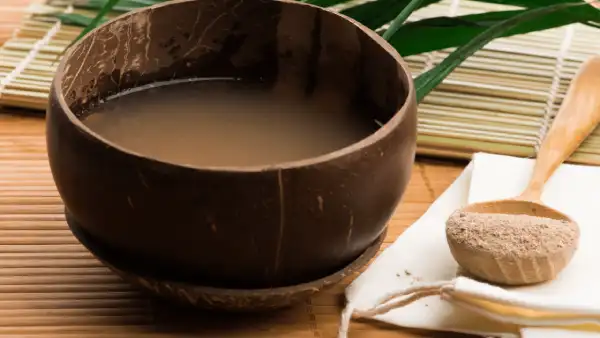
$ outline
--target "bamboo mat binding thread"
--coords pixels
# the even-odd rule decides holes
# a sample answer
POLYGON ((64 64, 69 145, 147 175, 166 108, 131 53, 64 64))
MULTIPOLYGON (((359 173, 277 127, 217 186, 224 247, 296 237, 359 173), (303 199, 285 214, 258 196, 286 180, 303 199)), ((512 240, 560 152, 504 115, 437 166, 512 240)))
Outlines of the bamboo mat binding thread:
MULTIPOLYGON (((106 338, 111 337, 154 338, 205 337, 234 338, 283 337, 298 338, 335 337, 339 318, 341 299, 345 282, 289 310, 254 316, 229 316, 207 313, 196 313, 167 306, 134 290, 94 259, 70 234, 62 212, 62 204, 50 174, 45 151, 44 121, 34 117, 17 117, 0 112, 0 337, 37 338, 66 337, 106 338)), ((429 205, 454 179, 463 170, 461 166, 441 166, 420 163, 414 166, 413 177, 399 209, 390 222, 385 247, 426 210, 429 205)), ((413 332, 391 331, 365 323, 353 324, 354 338, 411 338, 432 336, 413 332)), ((443 334, 438 337, 451 337, 443 334)))
MULTIPOLYGON (((418 153, 457 158, 469 158, 473 152, 481 151, 520 156, 534 156, 564 96, 570 80, 583 60, 592 55, 600 53, 599 30, 577 24, 566 27, 496 40, 470 58, 440 86, 426 98, 419 108, 418 153)), ((33 4, 27 11, 32 13, 0 50, 0 105, 13 106, 41 110, 45 110, 50 85, 56 66, 54 60, 79 32, 81 28, 60 24, 42 13, 71 11, 90 16, 93 12, 70 6, 70 0, 49 0, 47 5, 33 4)), ((487 4, 466 0, 445 0, 414 13, 410 20, 442 15, 454 16, 512 8, 506 6, 487 4)), ((573 156, 570 161, 589 164, 600 164, 600 131, 595 131, 573 156)), ((406 58, 414 75, 430 68, 439 63, 452 50, 444 50, 406 58)))

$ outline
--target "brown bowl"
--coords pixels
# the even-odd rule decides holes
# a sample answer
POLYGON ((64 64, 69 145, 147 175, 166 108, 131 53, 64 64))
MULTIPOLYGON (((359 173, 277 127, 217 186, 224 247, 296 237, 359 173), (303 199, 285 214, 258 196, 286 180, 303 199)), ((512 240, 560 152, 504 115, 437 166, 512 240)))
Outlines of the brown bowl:
POLYGON ((232 312, 246 312, 269 311, 292 306, 320 291, 328 288, 359 271, 377 254, 378 250, 386 235, 386 231, 357 258, 342 269, 320 279, 295 285, 275 288, 253 289, 226 289, 174 281, 151 275, 146 271, 139 270, 135 261, 129 261, 120 253, 96 242, 67 214, 67 222, 75 237, 99 260, 123 279, 151 293, 167 300, 201 309, 216 310, 232 312))
POLYGON ((317 280, 342 269, 356 259, 381 236, 408 183, 415 154, 416 126, 415 94, 410 74, 397 52, 375 33, 343 16, 314 6, 292 1, 181 0, 168 2, 128 13, 97 28, 69 49, 58 67, 51 91, 47 120, 47 144, 51 170, 59 192, 71 217, 95 239, 112 247, 136 262, 139 267, 171 280, 215 287, 243 289, 281 287, 317 280), (264 82, 274 88, 282 85, 303 90, 310 83, 315 83, 313 97, 325 90, 349 104, 367 104, 372 117, 384 123, 376 132, 356 143, 328 154, 304 160, 260 167, 195 167, 164 162, 131 151, 104 139, 81 122, 89 107, 117 92, 158 81, 204 77, 232 77, 264 82))

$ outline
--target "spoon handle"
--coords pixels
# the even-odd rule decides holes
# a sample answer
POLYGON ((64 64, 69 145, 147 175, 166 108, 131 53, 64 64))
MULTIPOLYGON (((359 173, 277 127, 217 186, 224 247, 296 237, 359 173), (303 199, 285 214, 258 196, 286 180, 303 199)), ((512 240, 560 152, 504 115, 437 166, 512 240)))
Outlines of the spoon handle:
POLYGON ((543 190, 544 185, 561 163, 568 159, 571 155, 600 122, 600 56, 595 56, 584 62, 571 82, 567 93, 550 129, 544 139, 539 150, 531 179, 527 187, 518 199, 530 201, 539 201, 543 190))

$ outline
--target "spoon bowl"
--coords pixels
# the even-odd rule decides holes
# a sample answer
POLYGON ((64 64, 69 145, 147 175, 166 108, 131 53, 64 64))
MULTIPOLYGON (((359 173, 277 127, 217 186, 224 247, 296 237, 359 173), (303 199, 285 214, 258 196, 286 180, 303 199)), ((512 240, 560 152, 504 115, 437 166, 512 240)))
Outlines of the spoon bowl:
MULTIPOLYGON (((456 211, 449 220, 446 230, 447 239, 451 253, 459 265, 469 274, 484 280, 498 284, 507 285, 523 285, 540 283, 552 279, 566 267, 576 250, 579 236, 579 228, 576 222, 566 215, 539 202, 514 199, 505 199, 471 204, 456 211), (574 245, 550 246, 549 250, 543 254, 533 251, 527 254, 517 253, 509 249, 501 251, 493 248, 493 244, 482 242, 478 245, 465 245, 465 236, 460 232, 464 231, 452 222, 457 217, 470 214, 498 214, 504 217, 512 215, 520 218, 524 215, 560 221, 571 230, 574 245)), ((543 227, 539 235, 544 241, 554 243, 561 243, 562 238, 555 238, 560 235, 551 232, 545 233, 543 227)), ((504 234, 508 233, 501 221, 493 224, 487 224, 486 232, 504 234)))
POLYGON ((563 213, 540 202, 515 199, 506 199, 502 200, 498 200, 471 204, 461 209, 459 211, 477 213, 496 213, 518 215, 526 215, 567 221, 568 222, 574 222, 572 219, 563 213))

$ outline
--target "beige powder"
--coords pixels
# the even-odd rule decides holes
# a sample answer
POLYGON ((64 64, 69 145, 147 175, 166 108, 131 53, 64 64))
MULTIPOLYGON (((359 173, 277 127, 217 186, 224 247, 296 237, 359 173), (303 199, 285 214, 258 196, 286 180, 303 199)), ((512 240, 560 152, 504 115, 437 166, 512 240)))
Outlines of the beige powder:
POLYGON ((252 166, 262 166, 307 159, 327 154, 351 145, 367 137, 379 128, 369 110, 356 105, 351 109, 340 111, 333 110, 329 101, 312 101, 279 95, 260 83, 230 79, 200 79, 193 81, 153 84, 122 93, 94 107, 82 121, 85 125, 106 139, 136 153, 172 163, 201 167, 252 166))
POLYGON ((578 229, 575 223, 548 218, 525 215, 498 214, 457 211, 451 215, 447 222, 446 227, 447 236, 455 243, 482 253, 488 253, 495 257, 513 257, 517 258, 536 257, 545 257, 575 246, 578 239, 578 229))

